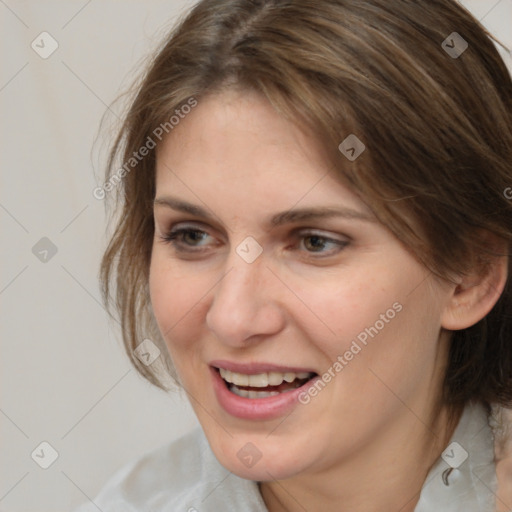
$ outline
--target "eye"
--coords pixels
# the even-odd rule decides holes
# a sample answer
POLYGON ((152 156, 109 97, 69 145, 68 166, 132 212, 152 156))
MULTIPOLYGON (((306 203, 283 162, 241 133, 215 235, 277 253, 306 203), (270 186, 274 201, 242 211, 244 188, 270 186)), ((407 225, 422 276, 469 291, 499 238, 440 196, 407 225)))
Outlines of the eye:
MULTIPOLYGON (((171 230, 164 235, 159 236, 163 243, 171 244, 177 251, 181 252, 196 253, 203 252, 203 248, 207 247, 206 243, 202 244, 201 242, 208 239, 208 237, 213 238, 205 231, 192 227, 179 227, 171 230)), ((326 257, 331 256, 339 252, 350 243, 346 240, 341 240, 332 238, 313 232, 294 233, 295 238, 299 239, 298 245, 304 247, 305 252, 309 255, 317 254, 321 257, 326 257), (324 249, 331 247, 330 251, 324 249)))
POLYGON ((187 227, 183 227, 172 230, 160 237, 163 242, 173 245, 178 251, 187 251, 191 252, 190 249, 183 248, 183 246, 188 247, 203 247, 195 242, 199 242, 209 236, 206 232, 195 228, 187 227))
POLYGON ((339 252, 346 246, 347 246, 349 242, 345 240, 341 240, 330 238, 314 232, 303 232, 298 234, 299 237, 306 249, 306 252, 314 254, 320 254, 324 256, 329 256, 339 252), (329 251, 323 249, 329 246, 333 248, 329 251))

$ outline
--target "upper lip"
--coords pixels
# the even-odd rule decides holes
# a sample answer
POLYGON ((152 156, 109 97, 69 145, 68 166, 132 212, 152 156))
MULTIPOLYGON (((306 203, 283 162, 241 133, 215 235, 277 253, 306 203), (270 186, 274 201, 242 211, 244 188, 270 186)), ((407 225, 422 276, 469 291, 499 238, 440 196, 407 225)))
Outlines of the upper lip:
POLYGON ((225 360, 214 360, 209 363, 212 367, 225 369, 233 372, 250 375, 269 372, 286 373, 290 372, 295 373, 305 372, 312 373, 317 373, 309 367, 289 366, 278 365, 271 363, 259 362, 241 363, 225 360))

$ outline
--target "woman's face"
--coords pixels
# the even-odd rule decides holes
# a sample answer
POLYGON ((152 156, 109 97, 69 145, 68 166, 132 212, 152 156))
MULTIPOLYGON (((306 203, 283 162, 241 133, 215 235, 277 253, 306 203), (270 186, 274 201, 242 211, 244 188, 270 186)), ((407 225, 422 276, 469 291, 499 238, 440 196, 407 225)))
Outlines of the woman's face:
POLYGON ((226 92, 202 100, 162 142, 158 150, 154 240, 150 273, 150 291, 154 312, 180 379, 217 458, 229 471, 252 480, 284 479, 328 469, 385 441, 392 444, 399 433, 403 448, 425 431, 433 402, 437 398, 446 356, 444 338, 440 343, 442 309, 447 302, 448 290, 411 256, 352 191, 339 183, 318 142, 275 113, 270 104, 255 94, 226 92), (326 209, 342 212, 330 215, 306 214, 326 209), (164 238, 179 229, 188 229, 167 242, 164 238), (192 205, 188 211, 178 208, 179 203, 192 205))

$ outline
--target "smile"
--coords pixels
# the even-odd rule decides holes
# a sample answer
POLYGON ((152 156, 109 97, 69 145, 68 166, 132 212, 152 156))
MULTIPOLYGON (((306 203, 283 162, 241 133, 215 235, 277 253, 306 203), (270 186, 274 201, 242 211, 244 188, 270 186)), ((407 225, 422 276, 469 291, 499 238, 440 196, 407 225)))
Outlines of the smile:
POLYGON ((225 360, 209 361, 209 367, 213 391, 218 404, 225 413, 244 420, 269 420, 284 416, 290 413, 293 408, 300 406, 299 396, 303 393, 320 378, 312 367, 286 366, 263 362, 244 363, 225 360))
POLYGON ((292 391, 300 387, 316 375, 314 372, 288 372, 284 373, 276 372, 268 372, 250 375, 231 371, 223 368, 218 368, 220 375, 225 382, 229 390, 238 396, 251 399, 258 399, 275 396, 284 393, 292 391))

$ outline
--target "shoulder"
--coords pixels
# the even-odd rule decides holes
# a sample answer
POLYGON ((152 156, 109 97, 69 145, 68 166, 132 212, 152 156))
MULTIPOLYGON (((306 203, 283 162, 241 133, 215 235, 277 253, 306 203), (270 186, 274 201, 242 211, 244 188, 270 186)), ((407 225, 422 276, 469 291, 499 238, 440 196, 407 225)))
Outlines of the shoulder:
POLYGON ((133 512, 143 510, 154 512, 174 512, 178 510, 185 512, 228 510, 259 512, 266 512, 256 483, 237 477, 221 466, 213 454, 201 428, 198 427, 189 433, 164 446, 150 452, 123 467, 114 474, 94 500, 78 508, 75 512, 97 512, 98 508, 105 512, 133 512), (225 506, 229 502, 230 508, 225 506))

